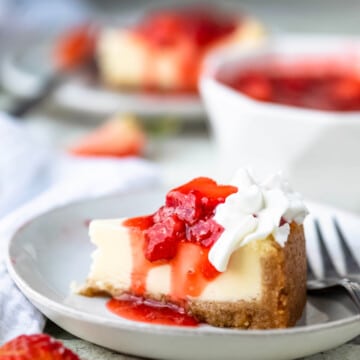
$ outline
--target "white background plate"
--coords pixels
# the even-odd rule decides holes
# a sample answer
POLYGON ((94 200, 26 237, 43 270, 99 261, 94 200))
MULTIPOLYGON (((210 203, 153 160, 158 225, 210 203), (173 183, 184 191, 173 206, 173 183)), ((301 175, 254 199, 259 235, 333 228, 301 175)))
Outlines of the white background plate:
MULTIPOLYGON (((193 120, 206 115, 199 95, 193 94, 173 94, 169 93, 159 94, 153 94, 124 90, 112 91, 104 86, 97 80, 74 75, 62 83, 53 95, 53 99, 57 105, 71 110, 103 116, 109 115, 115 112, 133 112, 137 114, 150 117, 157 116, 177 116, 185 120, 193 120)), ((54 71, 50 65, 51 53, 51 42, 45 42, 42 44, 19 50, 7 55, 2 63, 2 81, 5 88, 16 95, 27 96, 32 96, 42 89, 45 79, 54 71)))
MULTIPOLYGON (((154 191, 119 195, 80 202, 50 211, 21 227, 10 242, 8 261, 8 267, 11 275, 22 291, 46 316, 71 333, 81 338, 120 352, 146 357, 166 359, 225 359, 279 359, 289 359, 304 356, 337 346, 360 334, 360 316, 347 296, 341 293, 328 297, 309 297, 304 315, 298 325, 292 329, 270 330, 247 330, 221 329, 203 325, 198 328, 187 328, 153 325, 125 320, 108 312, 105 307, 106 299, 81 297, 70 292, 70 284, 73 280, 83 283, 89 269, 90 257, 93 247, 89 242, 87 231, 87 223, 89 219, 140 215, 154 211, 163 201, 163 191, 154 191)), ((325 207, 311 205, 315 213, 319 212, 321 216, 336 215, 351 228, 359 232, 360 222, 357 217, 325 207)))

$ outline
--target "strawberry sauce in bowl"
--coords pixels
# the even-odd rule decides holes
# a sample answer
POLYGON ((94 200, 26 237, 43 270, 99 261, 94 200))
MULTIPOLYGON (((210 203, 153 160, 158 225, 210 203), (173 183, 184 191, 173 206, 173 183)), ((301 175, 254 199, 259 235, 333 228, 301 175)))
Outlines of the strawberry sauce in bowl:
POLYGON ((248 65, 244 68, 224 69, 217 74, 217 79, 224 84, 255 100, 266 102, 311 109, 333 111, 360 111, 360 67, 355 55, 350 52, 345 60, 344 55, 308 57, 300 60, 296 59, 284 60, 279 56, 264 57, 263 62, 248 65))

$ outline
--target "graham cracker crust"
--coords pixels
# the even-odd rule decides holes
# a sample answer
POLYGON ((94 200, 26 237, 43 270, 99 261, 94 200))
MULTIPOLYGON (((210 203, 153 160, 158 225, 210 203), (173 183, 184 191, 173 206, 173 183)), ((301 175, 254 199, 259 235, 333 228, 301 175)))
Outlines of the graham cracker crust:
MULTIPOLYGON (((261 253, 262 283, 262 293, 261 298, 248 301, 243 300, 231 302, 208 301, 192 299, 187 301, 185 305, 186 310, 199 321, 218 327, 226 327, 250 329, 260 329, 283 328, 294 326, 301 316, 306 302, 306 261, 305 242, 303 226, 292 223, 289 237, 283 249, 271 236, 266 239, 258 241, 258 248, 261 253)), ((109 295, 115 297, 127 292, 122 287, 117 288, 110 284, 102 284, 101 288, 89 279, 79 293, 86 296, 109 295)), ((169 302, 165 295, 145 294, 145 297, 164 302, 169 302)))
POLYGON ((199 320, 220 327, 227 327, 259 329, 284 328, 294 326, 301 316, 306 302, 306 259, 304 234, 302 225, 291 224, 291 232, 284 248, 280 246, 271 238, 259 241, 260 248, 264 256, 261 261, 263 279, 261 299, 252 301, 222 302, 208 302, 192 300, 189 304, 189 311, 199 320))

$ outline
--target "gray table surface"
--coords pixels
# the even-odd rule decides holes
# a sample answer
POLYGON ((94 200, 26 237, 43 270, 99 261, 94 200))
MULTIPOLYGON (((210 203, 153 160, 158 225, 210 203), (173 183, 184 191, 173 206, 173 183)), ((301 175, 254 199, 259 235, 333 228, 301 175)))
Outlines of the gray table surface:
MULTIPOLYGON (((140 358, 121 354, 111 351, 77 338, 68 333, 57 326, 53 322, 48 321, 45 331, 56 338, 60 340, 68 347, 78 354, 82 360, 124 360, 131 359, 135 360, 140 358)), ((328 351, 304 358, 302 360, 360 360, 360 336, 349 342, 333 350, 328 351)))

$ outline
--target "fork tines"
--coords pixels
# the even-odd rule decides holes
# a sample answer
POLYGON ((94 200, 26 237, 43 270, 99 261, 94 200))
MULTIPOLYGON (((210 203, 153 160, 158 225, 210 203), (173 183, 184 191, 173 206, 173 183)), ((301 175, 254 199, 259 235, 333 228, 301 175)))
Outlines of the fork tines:
MULTIPOLYGON (((330 221, 321 223, 318 218, 313 220, 313 224, 315 228, 315 232, 319 245, 319 249, 322 261, 323 275, 325 278, 338 277, 344 275, 355 274, 360 275, 360 267, 349 246, 343 231, 342 231, 338 220, 334 216, 330 221), (342 274, 337 268, 336 264, 334 261, 328 248, 329 244, 326 240, 326 233, 330 233, 337 238, 342 254, 340 254, 343 258, 346 270, 346 274, 342 274), (332 226, 333 228, 324 230, 323 226, 332 226)), ((310 279, 315 277, 308 262, 308 275, 310 279)))
POLYGON ((340 243, 345 260, 346 268, 348 275, 349 273, 351 274, 355 273, 360 274, 360 266, 356 260, 350 248, 338 221, 334 216, 333 220, 334 226, 340 241, 340 243))

